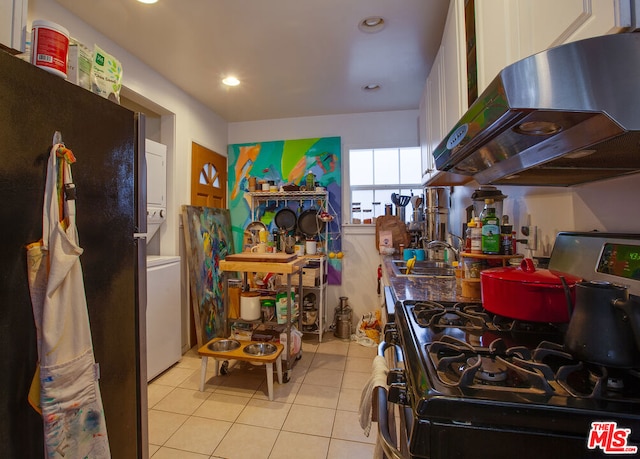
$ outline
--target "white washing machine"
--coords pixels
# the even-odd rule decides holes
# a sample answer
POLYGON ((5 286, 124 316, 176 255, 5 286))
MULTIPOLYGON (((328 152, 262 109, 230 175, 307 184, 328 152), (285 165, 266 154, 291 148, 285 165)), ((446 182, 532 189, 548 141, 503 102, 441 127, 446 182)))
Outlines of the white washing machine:
POLYGON ((181 315, 180 292, 180 256, 147 256, 147 380, 149 381, 170 367, 181 359, 181 315))

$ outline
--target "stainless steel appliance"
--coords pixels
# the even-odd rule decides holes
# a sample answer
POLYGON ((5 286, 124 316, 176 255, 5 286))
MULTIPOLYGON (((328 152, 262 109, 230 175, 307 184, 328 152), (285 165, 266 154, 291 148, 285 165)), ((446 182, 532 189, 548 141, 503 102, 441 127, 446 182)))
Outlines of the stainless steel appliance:
POLYGON ((488 185, 482 185, 477 189, 475 190, 471 196, 472 203, 473 205, 474 217, 480 217, 485 205, 485 199, 493 199, 494 201, 493 207, 494 207, 498 219, 502 219, 503 213, 503 201, 508 197, 495 187, 488 185))
MULTIPOLYGON (((509 319, 488 312, 478 303, 441 303, 406 300, 395 305, 395 326, 396 342, 404 357, 403 369, 389 372, 389 390, 378 388, 378 413, 380 433, 387 457, 410 458, 531 458, 550 457, 579 458, 637 454, 640 443, 640 369, 607 367, 578 359, 564 348, 565 324, 526 322, 509 319), (395 425, 389 425, 388 400, 391 407, 401 407, 400 429, 407 438, 392 444, 395 425)), ((626 285, 631 295, 640 295, 640 235, 566 232, 558 234, 550 262, 550 268, 572 273, 589 280, 608 281, 626 285)), ((384 339, 393 339, 389 332, 384 339)), ((602 329, 603 339, 608 331, 602 329)))
POLYGON ((426 199, 426 233, 423 237, 424 246, 428 251, 428 258, 432 260, 444 260, 445 246, 437 246, 430 249, 427 245, 428 242, 437 241, 446 241, 448 236, 449 230, 450 187, 428 187, 425 189, 426 199))
POLYGON ((146 285, 146 243, 144 239, 146 229, 144 147, 144 123, 135 113, 5 53, 0 51, 0 187, 3 199, 0 221, 3 231, 0 247, 0 344, 3 350, 0 359, 0 405, 4 408, 0 423, 0 457, 10 459, 43 458, 43 420, 28 404, 27 395, 37 362, 36 333, 28 289, 25 245, 42 236, 42 204, 47 158, 54 132, 60 131, 66 146, 73 151, 78 161, 73 165, 73 176, 77 191, 77 221, 86 296, 95 356, 100 369, 100 383, 111 452, 114 458, 148 458, 145 325, 146 285))
POLYGON ((519 61, 503 69, 472 105, 434 152, 437 170, 472 176, 480 184, 538 185, 567 186, 640 172, 640 112, 636 109, 640 103, 640 33, 624 33, 616 35, 607 35, 574 42, 552 48, 519 61))

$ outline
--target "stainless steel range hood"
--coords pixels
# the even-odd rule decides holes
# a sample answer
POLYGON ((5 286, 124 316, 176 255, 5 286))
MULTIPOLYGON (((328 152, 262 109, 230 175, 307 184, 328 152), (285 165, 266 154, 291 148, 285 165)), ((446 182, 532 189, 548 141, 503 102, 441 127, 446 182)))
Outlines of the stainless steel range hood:
POLYGON ((478 98, 434 152, 437 170, 471 176, 480 184, 568 186, 640 172, 640 33, 624 33, 598 37, 571 43, 550 49, 517 62, 505 68, 478 98))

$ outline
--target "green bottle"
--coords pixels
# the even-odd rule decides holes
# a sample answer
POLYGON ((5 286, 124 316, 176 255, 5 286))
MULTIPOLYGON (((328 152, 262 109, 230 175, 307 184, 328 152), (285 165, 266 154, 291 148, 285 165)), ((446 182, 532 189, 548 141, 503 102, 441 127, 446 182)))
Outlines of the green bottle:
POLYGON ((494 201, 493 199, 485 199, 485 206, 482 212, 482 236, 481 240, 482 250, 483 254, 500 254, 500 228, 499 221, 495 213, 495 208, 493 207, 494 201))
POLYGON ((314 191, 315 189, 315 175, 311 172, 313 171, 309 170, 306 176, 306 190, 309 191, 314 191))

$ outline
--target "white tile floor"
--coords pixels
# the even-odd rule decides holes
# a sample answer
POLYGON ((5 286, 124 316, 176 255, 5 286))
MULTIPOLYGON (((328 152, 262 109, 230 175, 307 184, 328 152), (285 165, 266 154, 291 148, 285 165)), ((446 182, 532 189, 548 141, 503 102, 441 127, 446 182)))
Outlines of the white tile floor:
POLYGON ((371 375, 371 365, 377 349, 337 339, 330 333, 325 333, 322 343, 318 344, 317 336, 304 336, 302 357, 292 369, 290 382, 279 385, 274 374, 274 401, 269 401, 267 396, 266 373, 264 367, 243 363, 233 366, 228 375, 213 377, 213 361, 208 362, 210 371, 204 392, 199 392, 200 358, 193 348, 179 362, 148 385, 149 407, 149 448, 152 459, 283 459, 287 458, 304 459, 373 458, 377 428, 373 426, 369 437, 365 436, 358 422, 358 412, 362 390, 371 375))

